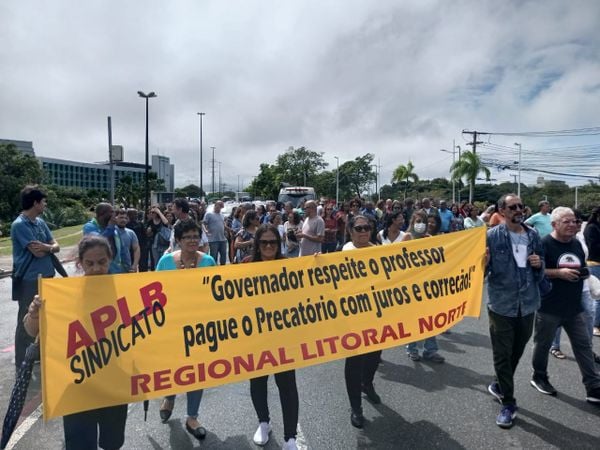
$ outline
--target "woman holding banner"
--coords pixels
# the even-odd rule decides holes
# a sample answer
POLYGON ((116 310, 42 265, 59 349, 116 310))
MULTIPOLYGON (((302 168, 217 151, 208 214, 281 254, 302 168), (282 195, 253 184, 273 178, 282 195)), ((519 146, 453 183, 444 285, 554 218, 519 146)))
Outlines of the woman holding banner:
MULTIPOLYGON (((284 450, 297 450, 296 439, 299 408, 299 400, 294 369, 274 374, 275 380, 278 387, 282 410, 284 426, 284 450)), ((250 389, 252 401, 258 417, 259 425, 254 435, 253 440, 255 444, 262 446, 268 442, 271 428, 267 396, 267 388, 268 376, 250 379, 250 389)), ((281 237, 276 227, 271 224, 262 224, 255 233, 252 257, 245 258, 244 262, 257 261, 270 261, 284 258, 281 251, 281 237)))
MULTIPOLYGON (((347 391, 352 411, 351 414, 351 424, 357 428, 363 428, 365 420, 362 408, 362 404, 361 391, 365 393, 370 401, 375 404, 381 403, 381 399, 374 389, 373 381, 380 359, 381 351, 377 351, 346 358, 345 365, 345 379, 347 391)), ((343 246, 342 251, 345 251, 369 247, 374 245, 370 240, 372 227, 368 218, 360 214, 356 214, 348 217, 348 230, 351 240, 343 246)))
MULTIPOLYGON (((63 422, 66 450, 89 449, 94 449, 99 446, 104 449, 118 449, 123 446, 125 437, 125 428, 127 416, 127 404, 74 413, 63 417, 63 422)), ((77 264, 84 271, 84 276, 101 275, 108 274, 110 264, 112 260, 112 252, 110 244, 104 237, 95 235, 88 235, 81 240, 78 246, 78 257, 77 264)), ((39 311, 41 304, 39 297, 35 296, 24 319, 25 330, 32 336, 37 336, 39 329, 39 311)))
MULTIPOLYGON (((157 264, 156 271, 167 270, 192 269, 209 266, 216 266, 215 260, 209 255, 199 251, 199 247, 201 236, 201 227, 192 219, 188 219, 177 223, 174 228, 174 238, 180 249, 171 253, 164 254, 157 264)), ((197 418, 203 390, 187 391, 187 409, 186 430, 197 439, 202 441, 206 436, 206 429, 200 425, 197 418)), ((159 411, 160 417, 163 423, 167 423, 173 411, 175 399, 175 394, 164 398, 159 411)))

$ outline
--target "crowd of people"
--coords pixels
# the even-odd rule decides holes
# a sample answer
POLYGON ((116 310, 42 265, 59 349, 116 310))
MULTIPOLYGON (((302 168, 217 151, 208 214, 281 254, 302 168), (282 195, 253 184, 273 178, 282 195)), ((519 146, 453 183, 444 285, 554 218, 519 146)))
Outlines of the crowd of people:
MULTIPOLYGON (((560 206, 551 210, 548 201, 539 202, 539 213, 531 214, 516 194, 508 194, 483 211, 468 202, 448 205, 446 201, 429 198, 372 202, 357 198, 337 205, 333 202, 309 200, 298 206, 268 202, 263 205, 242 202, 225 217, 222 202, 218 200, 208 212, 205 204, 181 198, 164 207, 153 205, 142 218, 137 210, 117 208, 108 203, 99 203, 95 209, 95 217, 83 226, 83 238, 79 244, 77 262, 85 276, 155 270, 186 270, 218 265, 272 260, 391 244, 479 227, 487 227, 486 271, 488 294, 488 311, 495 377, 487 389, 502 405, 495 424, 506 429, 512 426, 518 410, 514 394, 513 378, 517 365, 532 334, 534 343, 531 385, 542 394, 557 395, 547 373, 548 355, 564 359, 560 346, 560 332, 563 328, 570 339, 583 379, 587 401, 600 404, 600 376, 595 365, 600 359, 592 350, 592 337, 600 334, 600 306, 593 300, 588 280, 590 275, 600 278, 600 208, 594 209, 582 233, 583 217, 576 211, 560 206)), ((37 278, 55 276, 53 257, 61 249, 41 217, 46 205, 46 195, 38 186, 28 186, 21 192, 22 212, 12 225, 14 272, 20 278, 19 289, 13 291, 13 299, 19 303, 15 341, 15 363, 20 366, 27 346, 37 334, 40 300, 37 296, 37 278)), ((126 415, 122 405, 70 415, 63 418, 67 450, 99 441, 102 448, 119 448, 123 445, 126 415)), ((344 371, 351 412, 350 421, 353 427, 362 428, 365 422, 361 404, 363 393, 373 404, 382 402, 373 382, 382 352, 377 351, 347 358, 344 371)), ((275 374, 283 412, 285 449, 295 449, 299 403, 294 370, 275 374)), ((257 414, 258 426, 253 438, 256 445, 266 445, 272 432, 267 398, 267 376, 250 381, 250 395, 257 414)), ((442 364, 445 358, 438 352, 437 340, 433 337, 406 345, 407 357, 416 363, 422 359, 442 364)), ((197 439, 204 439, 206 431, 198 419, 202 390, 187 392, 186 430, 197 439)), ((163 424, 170 420, 176 396, 163 398, 159 411, 163 424)))

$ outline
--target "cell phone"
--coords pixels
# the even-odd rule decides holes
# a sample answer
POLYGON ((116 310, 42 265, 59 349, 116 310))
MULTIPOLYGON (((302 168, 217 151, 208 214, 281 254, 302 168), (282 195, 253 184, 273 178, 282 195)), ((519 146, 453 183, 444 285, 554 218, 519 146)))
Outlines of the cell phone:
POLYGON ((588 278, 590 274, 589 269, 588 267, 583 267, 578 269, 579 274, 580 278, 588 278))

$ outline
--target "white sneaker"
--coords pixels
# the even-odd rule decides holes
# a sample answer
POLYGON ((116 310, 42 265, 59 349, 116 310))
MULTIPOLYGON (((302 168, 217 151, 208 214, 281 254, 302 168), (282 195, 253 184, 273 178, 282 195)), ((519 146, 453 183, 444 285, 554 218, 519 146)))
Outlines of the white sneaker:
POLYGON ((271 433, 272 429, 270 422, 260 422, 260 423, 254 435, 253 440, 256 445, 264 446, 268 442, 269 438, 269 434, 271 433))
POLYGON ((298 447, 297 447, 295 438, 290 438, 289 440, 285 442, 282 448, 282 450, 298 450, 298 447))

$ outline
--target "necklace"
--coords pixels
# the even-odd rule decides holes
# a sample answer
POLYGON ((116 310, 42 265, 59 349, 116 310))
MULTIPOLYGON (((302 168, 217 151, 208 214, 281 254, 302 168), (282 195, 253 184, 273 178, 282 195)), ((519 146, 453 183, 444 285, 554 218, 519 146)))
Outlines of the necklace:
POLYGON ((513 239, 513 232, 509 232, 509 235, 512 243, 514 247, 516 253, 519 253, 519 247, 523 241, 524 242, 526 241, 522 239, 524 234, 526 235, 526 233, 518 233, 518 238, 516 242, 513 239))
POLYGON ((197 267, 198 259, 198 253, 194 251, 194 256, 193 260, 187 263, 184 262, 181 252, 180 255, 179 268, 182 269, 196 268, 197 267))

